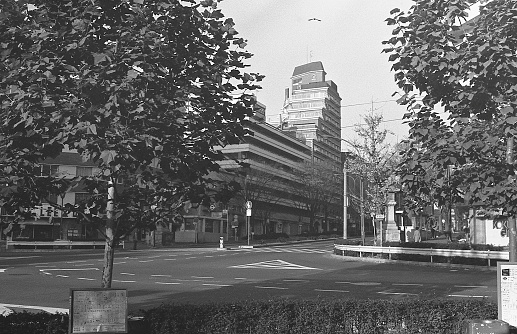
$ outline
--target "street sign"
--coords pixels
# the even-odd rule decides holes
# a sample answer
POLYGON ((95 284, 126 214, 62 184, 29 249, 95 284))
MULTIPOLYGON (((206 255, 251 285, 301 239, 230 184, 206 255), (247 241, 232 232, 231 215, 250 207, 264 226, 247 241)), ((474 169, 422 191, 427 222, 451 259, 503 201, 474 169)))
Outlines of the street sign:
POLYGON ((376 214, 375 217, 377 219, 384 219, 385 218, 384 214, 376 214))
POLYGON ((497 278, 498 298, 498 319, 505 321, 512 326, 517 326, 517 303, 515 302, 517 299, 517 263, 511 262, 504 263, 498 262, 497 265, 498 274, 497 278))
POLYGON ((252 209, 252 202, 250 201, 246 201, 246 209, 252 209))
POLYGON ((233 218, 232 222, 232 226, 233 228, 237 228, 239 224, 238 219, 238 215, 234 215, 233 218))
POLYGON ((216 209, 216 205, 215 204, 211 204, 210 206, 210 210, 213 211, 216 209))
POLYGON ((246 211, 246 215, 247 217, 251 217, 252 213, 251 215, 251 209, 247 209, 246 211))

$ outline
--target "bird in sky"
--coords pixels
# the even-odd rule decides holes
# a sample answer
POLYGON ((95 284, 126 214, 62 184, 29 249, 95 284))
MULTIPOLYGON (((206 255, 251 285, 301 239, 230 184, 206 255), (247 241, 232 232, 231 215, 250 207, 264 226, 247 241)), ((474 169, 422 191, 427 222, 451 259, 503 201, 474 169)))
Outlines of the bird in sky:
POLYGON ((317 21, 321 22, 321 19, 315 18, 311 18, 307 20, 310 21, 317 21))

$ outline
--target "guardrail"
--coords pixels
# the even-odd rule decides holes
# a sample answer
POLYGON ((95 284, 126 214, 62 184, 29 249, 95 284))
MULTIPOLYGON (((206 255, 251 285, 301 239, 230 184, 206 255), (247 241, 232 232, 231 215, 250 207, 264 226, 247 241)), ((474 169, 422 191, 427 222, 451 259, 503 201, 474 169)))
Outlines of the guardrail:
MULTIPOLYGON (((14 247, 21 246, 25 248, 29 247, 35 249, 41 248, 50 249, 60 249, 58 248, 72 249, 75 247, 85 248, 83 247, 101 248, 105 248, 105 241, 82 241, 60 240, 55 241, 6 241, 6 249, 9 249, 9 247, 14 247)), ((118 246, 124 247, 124 241, 120 241, 118 246)))
POLYGON ((465 250, 442 249, 420 248, 392 247, 369 246, 347 245, 342 245, 334 244, 334 254, 345 256, 345 252, 355 252, 359 254, 359 257, 365 257, 365 254, 370 254, 370 257, 379 256, 383 258, 387 255, 388 259, 392 261, 392 255, 397 254, 422 255, 420 256, 429 257, 429 261, 433 264, 433 257, 442 257, 449 258, 458 257, 487 260, 487 266, 491 267, 491 260, 502 260, 509 261, 509 253, 506 251, 488 251, 465 250))

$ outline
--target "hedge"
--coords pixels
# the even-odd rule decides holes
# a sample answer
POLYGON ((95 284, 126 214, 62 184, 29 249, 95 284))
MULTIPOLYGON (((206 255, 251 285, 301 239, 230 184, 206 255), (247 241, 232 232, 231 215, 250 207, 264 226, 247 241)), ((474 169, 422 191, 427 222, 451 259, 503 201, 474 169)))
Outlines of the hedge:
MULTIPOLYGON (((404 334, 425 333, 461 333, 466 319, 497 319, 497 305, 485 300, 448 300, 444 299, 426 300, 409 299, 397 300, 365 300, 345 299, 337 301, 320 300, 302 301, 283 299, 266 301, 244 301, 236 303, 193 305, 168 304, 142 311, 143 321, 138 327, 146 329, 135 331, 130 329, 129 334, 212 333, 228 334, 255 333, 267 334, 272 333, 314 334, 331 333, 369 334, 394 333, 404 334)), ((0 317, 0 333, 16 334, 20 333, 53 334, 67 333, 68 315, 52 315, 44 313, 37 314, 22 312, 0 317)))

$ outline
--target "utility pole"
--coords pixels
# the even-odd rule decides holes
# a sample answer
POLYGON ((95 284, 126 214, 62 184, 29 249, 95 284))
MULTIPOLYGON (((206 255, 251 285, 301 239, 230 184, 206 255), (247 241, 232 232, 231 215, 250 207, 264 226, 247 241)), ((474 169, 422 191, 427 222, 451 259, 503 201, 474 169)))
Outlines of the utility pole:
POLYGON ((361 233, 361 238, 362 244, 364 247, 365 243, 365 230, 364 211, 364 190, 363 179, 361 175, 360 178, 360 193, 361 191, 360 198, 360 213, 361 233))
POLYGON ((343 239, 347 239, 347 234, 348 214, 348 204, 347 183, 347 163, 345 160, 343 170, 344 179, 343 182, 344 193, 343 206, 344 206, 343 211, 343 239))
MULTIPOLYGON (((508 225, 509 247, 509 262, 517 262, 517 229, 515 215, 516 214, 512 213, 508 218, 508 225)), ((514 161, 513 159, 514 141, 514 137, 508 137, 507 145, 506 160, 507 164, 513 165, 514 161)))

